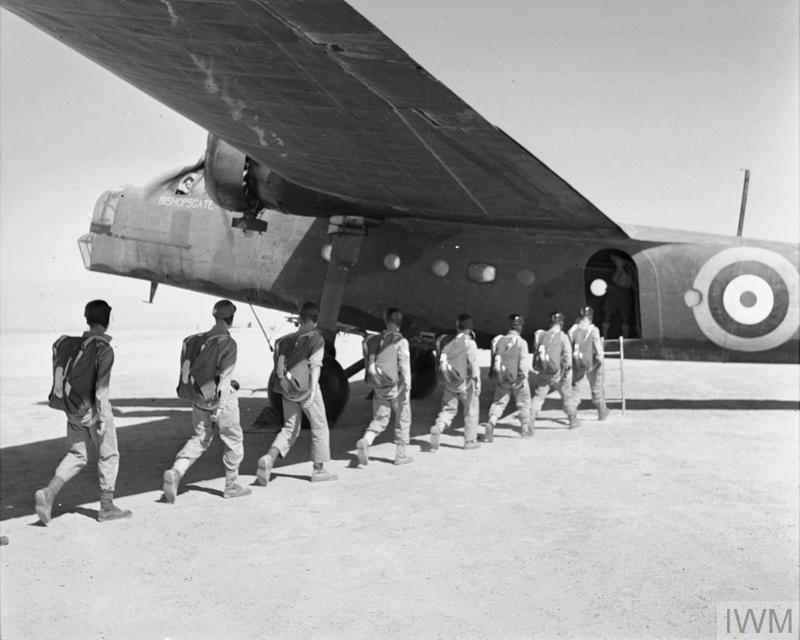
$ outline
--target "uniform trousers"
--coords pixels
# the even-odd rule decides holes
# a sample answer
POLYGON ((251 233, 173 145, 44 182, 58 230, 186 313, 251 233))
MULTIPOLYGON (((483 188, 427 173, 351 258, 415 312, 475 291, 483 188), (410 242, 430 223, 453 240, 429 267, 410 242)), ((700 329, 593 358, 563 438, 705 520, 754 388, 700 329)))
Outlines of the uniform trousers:
POLYGON ((380 398, 376 392, 372 400, 373 416, 366 430, 378 434, 383 432, 389 424, 392 412, 394 412, 394 443, 398 445, 409 445, 411 420, 410 394, 407 390, 400 393, 393 399, 380 398))
POLYGON ((577 414, 577 402, 572 392, 571 374, 564 377, 559 376, 552 378, 545 378, 537 375, 534 380, 534 386, 530 417, 532 423, 533 422, 544 403, 547 396, 554 391, 558 392, 562 401, 562 408, 566 415, 572 420, 577 414))
POLYGON ((99 454, 98 467, 99 486, 101 491, 114 491, 119 467, 119 457, 116 432, 113 420, 106 419, 104 431, 99 433, 99 416, 94 415, 89 425, 81 424, 82 420, 76 417, 67 416, 67 428, 66 439, 67 453, 57 467, 54 475, 62 479, 65 483, 79 473, 88 463, 88 443, 92 442, 97 449, 99 454))
POLYGON ((466 389, 459 392, 453 391, 445 387, 442 398, 442 407, 436 419, 436 423, 443 431, 450 426, 457 414, 459 401, 463 407, 464 431, 464 438, 466 442, 477 440, 479 409, 479 399, 472 383, 468 383, 466 389))
POLYGON ((289 400, 284 395, 282 402, 284 421, 282 429, 277 435, 271 446, 277 448, 282 457, 286 456, 300 434, 303 413, 309 419, 311 433, 311 458, 313 463, 322 463, 330 461, 329 430, 321 391, 317 388, 314 393, 313 403, 308 407, 303 407, 301 403, 289 400))
POLYGON ((575 398, 576 404, 579 404, 580 396, 578 385, 585 378, 588 382, 590 386, 592 402, 599 412, 606 408, 604 389, 604 366, 601 362, 596 368, 588 370, 573 370, 572 389, 572 393, 575 398))
POLYGON ((204 408, 193 404, 192 411, 194 433, 177 455, 173 467, 183 476, 191 465, 210 447, 214 436, 214 426, 216 426, 224 446, 223 461, 226 471, 226 479, 235 480, 238 476, 239 467, 244 456, 243 435, 241 427, 237 391, 230 387, 221 394, 218 408, 204 408))
POLYGON ((518 411, 519 419, 522 427, 525 428, 529 424, 531 396, 529 383, 526 377, 520 384, 514 385, 509 385, 497 382, 494 392, 493 401, 489 410, 489 420, 493 425, 502 417, 512 395, 513 395, 518 411))

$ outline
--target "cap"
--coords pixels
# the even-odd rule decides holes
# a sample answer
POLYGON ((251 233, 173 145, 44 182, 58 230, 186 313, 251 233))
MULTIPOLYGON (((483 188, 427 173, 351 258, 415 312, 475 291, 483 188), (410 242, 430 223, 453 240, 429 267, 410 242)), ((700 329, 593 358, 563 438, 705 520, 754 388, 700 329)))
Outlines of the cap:
POLYGON ((517 329, 522 328, 524 323, 524 319, 522 315, 518 314, 511 314, 508 318, 508 325, 510 328, 517 329))
POLYGON ((229 300, 225 299, 226 300, 221 300, 215 303, 212 313, 213 317, 219 319, 229 319, 233 317, 237 310, 235 305, 229 300))
POLYGON ((590 321, 593 317, 593 308, 590 306, 584 306, 579 310, 578 317, 581 318, 588 318, 590 321))

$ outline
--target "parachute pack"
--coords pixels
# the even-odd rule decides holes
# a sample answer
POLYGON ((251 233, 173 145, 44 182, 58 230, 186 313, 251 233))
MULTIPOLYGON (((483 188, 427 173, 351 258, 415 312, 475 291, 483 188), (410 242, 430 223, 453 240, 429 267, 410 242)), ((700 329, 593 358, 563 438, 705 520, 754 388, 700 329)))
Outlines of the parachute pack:
POLYGON ((52 349, 53 382, 48 399, 49 406, 73 415, 83 414, 93 408, 97 375, 97 356, 101 343, 109 344, 107 336, 93 334, 87 337, 62 336, 54 342, 52 349))
POLYGON ((313 391, 311 384, 311 369, 309 360, 312 354, 324 347, 324 338, 317 330, 302 334, 291 334, 280 339, 276 344, 276 370, 282 395, 288 400, 295 402, 301 402, 310 396, 313 391))
POLYGON ((363 343, 363 349, 365 364, 365 381, 380 397, 391 399, 397 396, 400 390, 398 384, 400 378, 399 374, 397 352, 395 345, 403 339, 401 334, 393 332, 384 332, 384 333, 367 337, 363 343), (374 374, 370 370, 370 363, 374 364, 374 374))
POLYGON ((596 363, 596 352, 592 332, 588 329, 581 327, 576 327, 572 333, 573 351, 573 367, 579 371, 585 371, 593 369, 596 363))
POLYGON ((450 391, 461 391, 465 389, 470 376, 468 360, 467 341, 463 333, 455 336, 451 335, 441 336, 436 343, 439 356, 439 369, 442 374, 445 384, 450 391))
POLYGON ((179 398, 200 404, 207 404, 216 401, 217 382, 217 371, 222 343, 228 336, 224 334, 217 334, 209 336, 207 332, 188 336, 183 341, 180 360, 180 377, 176 391, 179 398))
POLYGON ((497 377, 499 382, 506 385, 515 383, 519 381, 520 365, 522 357, 522 346, 523 338, 518 335, 504 335, 496 337, 492 345, 492 371, 497 377))
POLYGON ((536 335, 535 341, 536 345, 535 360, 535 369, 541 374, 548 376, 556 375, 561 372, 562 346, 561 336, 557 333, 553 331, 544 331, 540 330, 536 335))

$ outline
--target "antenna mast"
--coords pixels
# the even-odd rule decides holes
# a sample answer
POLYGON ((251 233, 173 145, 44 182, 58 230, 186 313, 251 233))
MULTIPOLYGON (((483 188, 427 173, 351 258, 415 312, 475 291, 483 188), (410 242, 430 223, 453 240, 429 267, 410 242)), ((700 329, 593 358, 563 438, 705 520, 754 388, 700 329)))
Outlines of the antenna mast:
POLYGON ((737 236, 740 237, 742 236, 746 205, 749 185, 750 173, 750 169, 745 169, 745 173, 743 187, 741 203, 738 224, 737 236))

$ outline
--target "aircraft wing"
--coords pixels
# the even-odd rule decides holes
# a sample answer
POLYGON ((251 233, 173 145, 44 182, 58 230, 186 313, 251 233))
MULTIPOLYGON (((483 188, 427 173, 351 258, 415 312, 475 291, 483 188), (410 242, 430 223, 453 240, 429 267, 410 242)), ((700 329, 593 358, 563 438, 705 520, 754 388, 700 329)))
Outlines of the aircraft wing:
POLYGON ((328 216, 338 214, 337 205, 375 217, 420 217, 454 222, 521 226, 603 237, 626 237, 624 232, 572 187, 506 134, 486 121, 343 0, 81 0, 2 0, 2 5, 247 154, 305 192, 320 195, 328 216))

